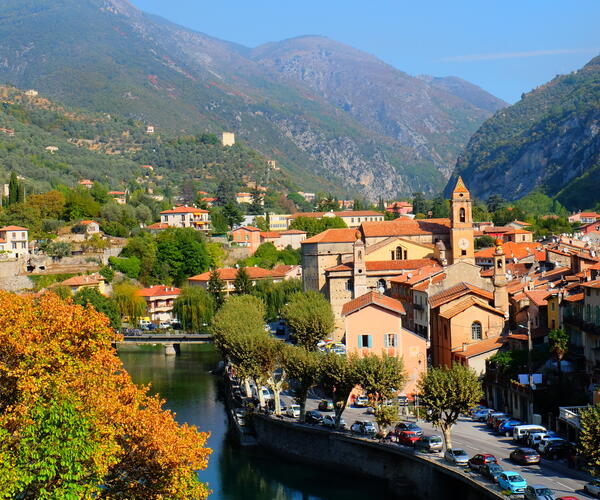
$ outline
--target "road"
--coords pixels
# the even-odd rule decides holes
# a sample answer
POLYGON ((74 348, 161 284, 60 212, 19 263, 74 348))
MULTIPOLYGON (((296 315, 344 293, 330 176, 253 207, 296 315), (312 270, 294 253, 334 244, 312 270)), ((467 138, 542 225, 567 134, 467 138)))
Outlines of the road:
MULTIPOLYGON (((543 485, 554 490, 556 497, 571 495, 575 494, 579 498, 593 498, 583 492, 583 486, 588 480, 586 474, 569 468, 565 462, 543 459, 539 465, 523 466, 514 464, 508 460, 509 455, 517 446, 510 437, 499 436, 487 429, 485 424, 472 421, 462 417, 452 430, 453 446, 457 448, 462 448, 471 456, 480 453, 490 453, 496 456, 501 466, 506 470, 510 470, 520 473, 530 485, 543 485)), ((348 427, 356 420, 373 420, 373 416, 367 413, 366 408, 358 408, 349 406, 342 415, 348 427)), ((423 428, 425 434, 442 434, 430 424, 419 420, 418 425, 423 428)), ((307 402, 307 410, 317 409, 319 399, 312 397, 307 402)), ((283 399, 285 405, 292 403, 292 399, 288 394, 284 394, 283 399)), ((414 421, 414 417, 409 420, 414 421)))

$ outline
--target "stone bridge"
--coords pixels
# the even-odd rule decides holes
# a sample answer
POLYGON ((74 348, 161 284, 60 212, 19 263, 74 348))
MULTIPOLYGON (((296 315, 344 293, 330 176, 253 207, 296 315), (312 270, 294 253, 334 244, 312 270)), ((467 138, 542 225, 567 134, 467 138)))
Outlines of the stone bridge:
POLYGON ((181 344, 204 344, 212 341, 212 335, 208 334, 180 334, 158 333, 156 334, 132 335, 125 335, 122 341, 114 342, 114 346, 118 349, 122 345, 131 344, 136 345, 151 344, 149 345, 162 344, 165 349, 165 355, 175 355, 179 353, 181 344))

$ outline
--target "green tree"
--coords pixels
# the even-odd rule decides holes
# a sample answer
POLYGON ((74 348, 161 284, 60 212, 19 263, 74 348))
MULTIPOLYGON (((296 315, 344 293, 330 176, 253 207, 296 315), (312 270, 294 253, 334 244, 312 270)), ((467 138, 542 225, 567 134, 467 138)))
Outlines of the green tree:
POLYGON ((12 205, 18 202, 19 194, 19 184, 16 173, 13 171, 10 176, 9 183, 9 187, 8 206, 12 205))
POLYGON ((557 361, 557 366, 559 378, 562 380, 562 360, 567 352, 568 350, 570 338, 569 334, 564 329, 553 329, 548 333, 549 348, 551 353, 557 361))
POLYGON ((361 385, 369 396, 370 406, 374 408, 375 419, 379 427, 380 432, 385 436, 388 428, 396 422, 398 417, 398 407, 395 401, 391 407, 387 405, 387 401, 393 399, 405 385, 407 378, 402 359, 384 354, 380 356, 374 354, 370 354, 358 359, 356 370, 361 385))
POLYGON ((121 323, 121 318, 114 299, 103 295, 95 288, 86 287, 78 290, 73 299, 74 303, 84 306, 91 305, 95 310, 104 314, 110 319, 111 325, 114 328, 119 328, 121 323))
POLYGON ((307 232, 307 236, 310 237, 332 228, 347 228, 346 223, 339 217, 325 217, 318 219, 311 217, 302 217, 302 216, 294 219, 290 225, 290 229, 300 230, 307 232))
POLYGON ((122 317, 126 315, 129 319, 129 324, 137 325, 138 321, 146 312, 146 302, 139 294, 139 288, 127 282, 122 282, 113 286, 113 292, 112 296, 116 304, 118 310, 122 317))
POLYGON ((252 294, 262 299, 266 307, 266 316, 271 322, 281 316, 283 308, 293 294, 302 291, 302 281, 299 279, 289 279, 276 283, 269 279, 257 281, 253 289, 252 294))
POLYGON ((421 404, 425 410, 425 419, 442 431, 445 443, 447 449, 452 447, 451 430, 461 414, 466 413, 482 400, 483 394, 480 381, 473 370, 460 364, 456 364, 451 367, 432 368, 422 375, 418 383, 418 391, 421 404))
POLYGON ((475 248, 478 249, 487 248, 495 246, 495 242, 496 240, 492 236, 486 235, 481 236, 475 239, 475 248))
POLYGON ((331 397, 334 404, 335 418, 335 426, 339 427, 340 420, 345 409, 350 395, 355 386, 359 384, 360 380, 357 371, 358 357, 354 354, 343 356, 330 352, 321 358, 321 375, 320 379, 321 385, 325 392, 331 397))
POLYGON ((53 241, 47 246, 46 250, 46 254, 51 257, 57 259, 61 259, 67 257, 71 255, 71 247, 69 243, 65 241, 53 241))
POLYGON ((258 216, 254 218, 254 223, 253 221, 254 226, 255 226, 262 231, 269 231, 269 223, 267 219, 263 216, 258 216))
POLYGON ((503 208, 507 203, 505 199, 500 195, 496 194, 492 194, 487 201, 487 208, 488 212, 493 213, 503 208))
POLYGON ((578 450, 581 455, 587 459, 591 473, 596 477, 600 475, 600 405, 595 405, 583 410, 580 415, 580 425, 578 450))
POLYGON ((225 204, 222 209, 222 214, 226 221, 229 228, 232 229, 237 225, 239 225, 244 219, 241 211, 238 206, 234 201, 230 201, 225 204))
POLYGON ((253 291, 253 286, 247 271, 244 267, 240 267, 237 272, 234 281, 234 289, 236 294, 241 295, 249 294, 253 291))
POLYGON ((216 234, 222 234, 227 233, 229 228, 226 217, 224 216, 223 211, 221 207, 212 207, 209 211, 211 220, 212 232, 216 234))
POLYGON ((132 279, 138 278, 140 274, 141 266, 140 260, 136 257, 130 257, 122 258, 111 256, 109 259, 109 263, 112 267, 114 269, 124 274, 128 277, 132 279))
POLYGON ((321 366, 323 354, 318 351, 310 351, 300 346, 290 346, 285 361, 285 366, 288 376, 291 380, 290 385, 292 394, 296 402, 300 407, 300 422, 304 422, 306 410, 306 402, 309 391, 319 382, 321 375, 321 366))
POLYGON ((449 218, 450 206, 449 201, 444 198, 445 197, 441 196, 437 196, 433 199, 431 209, 433 218, 449 218))
POLYGON ((282 315, 291 329, 298 344, 309 350, 316 350, 317 343, 325 338, 333 332, 335 326, 334 317, 330 303, 326 300, 322 294, 312 291, 306 292, 299 292, 292 295, 287 303, 282 310, 282 315))
POLYGON ((225 281, 221 279, 220 275, 217 269, 213 269, 210 273, 209 280, 207 286, 208 293, 212 296, 216 309, 220 309, 223 304, 225 300, 225 281))
POLYGON ((215 311, 215 302, 213 298, 207 291, 200 287, 194 286, 186 286, 182 289, 178 298, 174 301, 173 310, 174 315, 178 318, 181 323, 183 328, 188 331, 200 331, 211 322, 213 316, 215 311))
POLYGON ((258 215, 264 213, 263 200, 263 193, 256 189, 253 189, 251 193, 252 197, 252 203, 248 207, 248 214, 254 215, 258 215))
POLYGON ((414 192, 412 201, 413 209, 413 214, 425 214, 429 211, 429 206, 427 200, 422 192, 414 192))

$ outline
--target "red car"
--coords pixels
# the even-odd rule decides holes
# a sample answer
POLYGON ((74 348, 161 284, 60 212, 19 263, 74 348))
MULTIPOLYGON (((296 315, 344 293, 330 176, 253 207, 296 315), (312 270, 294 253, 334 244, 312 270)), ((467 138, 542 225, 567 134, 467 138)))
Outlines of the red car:
POLYGON ((471 469, 477 471, 481 471, 484 465, 487 465, 493 463, 497 463, 497 460, 495 456, 490 454, 477 454, 468 460, 468 464, 471 469))
POLYGON ((414 443, 420 439, 420 436, 414 431, 403 431, 398 434, 398 443, 403 444, 409 446, 414 446, 414 443))

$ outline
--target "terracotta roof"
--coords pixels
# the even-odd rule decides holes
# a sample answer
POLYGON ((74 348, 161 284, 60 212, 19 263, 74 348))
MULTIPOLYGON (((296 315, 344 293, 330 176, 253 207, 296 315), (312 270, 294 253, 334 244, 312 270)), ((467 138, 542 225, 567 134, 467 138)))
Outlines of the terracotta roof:
MULTIPOLYGON (((283 275, 275 271, 274 271, 257 267, 246 267, 245 269, 251 280, 262 279, 273 277, 279 278, 283 275)), ((234 281, 239 269, 237 268, 221 268, 216 270, 222 280, 229 281, 234 281)), ((210 278, 210 271, 203 273, 189 278, 189 281, 208 282, 210 278)))
POLYGON ((347 316, 367 306, 374 305, 402 314, 406 314, 401 302, 390 297, 382 295, 376 292, 371 291, 344 304, 342 310, 342 316, 347 316))
MULTIPOLYGON (((520 260, 532 255, 538 260, 539 252, 538 248, 539 244, 528 242, 507 242, 502 245, 506 260, 515 259, 520 260)), ((475 258, 491 258, 495 255, 496 247, 489 247, 484 249, 480 250, 475 253, 475 258)))
POLYGON ((194 213, 209 213, 207 212, 209 211, 194 207, 180 206, 169 210, 161 211, 160 214, 173 214, 194 213))
POLYGON ((151 229, 151 230, 155 229, 160 230, 169 228, 169 225, 165 223, 157 222, 147 226, 147 229, 151 229))
POLYGON ((78 286, 89 285, 91 286, 100 284, 102 282, 106 279, 97 273, 89 275, 74 276, 65 280, 60 283, 61 285, 70 286, 78 286))
POLYGON ((286 234, 292 234, 290 235, 297 234, 307 234, 306 231, 297 230, 293 229, 289 229, 289 230, 282 231, 279 233, 283 235, 286 234))
POLYGON ((79 223, 83 225, 88 225, 93 223, 97 223, 96 221, 92 220, 84 220, 79 223))
POLYGON ((84 180, 80 180, 79 183, 81 185, 92 185, 93 183, 94 182, 88 179, 82 179, 84 180))
POLYGON ((138 291, 138 295, 143 297, 166 296, 179 295, 181 291, 180 288, 170 286, 160 285, 156 285, 151 287, 142 289, 138 291))
POLYGON ((278 232, 274 231, 267 231, 265 232, 261 232, 260 234, 261 238, 280 238, 281 236, 282 235, 278 232))
MULTIPOLYGON (((353 242, 357 240, 357 230, 354 228, 340 228, 338 229, 328 229, 301 242, 302 244, 317 243, 326 243, 349 242, 353 242)), ((359 232, 358 236, 360 236, 359 232)))
POLYGON ((464 193, 469 193, 469 192, 464 183, 461 176, 459 176, 456 183, 453 193, 463 192, 464 193))
POLYGON ((504 316, 504 312, 489 305, 489 304, 478 298, 473 296, 467 296, 459 302, 453 306, 442 312, 441 311, 439 315, 444 318, 449 319, 463 312, 473 306, 482 308, 499 315, 504 316))
POLYGON ((271 270, 275 273, 279 274, 284 275, 296 268, 300 267, 302 266, 294 265, 289 265, 279 264, 281 265, 277 265, 271 270))
MULTIPOLYGON (((406 260, 371 261, 365 262, 365 267, 367 271, 384 271, 391 270, 389 271, 402 270, 415 270, 424 267, 437 265, 436 261, 432 259, 410 259, 406 260)), ((349 262, 325 269, 326 272, 331 271, 348 271, 352 270, 354 266, 354 262, 349 262)), ((441 270, 441 266, 438 266, 441 270)))
POLYGON ((579 293, 577 294, 569 295, 564 297, 564 300, 567 301, 572 302, 576 302, 584 300, 584 293, 579 293))
POLYGON ((234 229, 233 232, 243 230, 253 232, 260 232, 262 231, 258 228, 253 226, 241 226, 241 227, 234 229))
POLYGON ((429 298, 429 303, 432 308, 436 308, 444 304, 468 294, 474 293, 483 297, 489 300, 493 300, 493 293, 468 283, 462 282, 429 298))
POLYGON ((443 271, 442 267, 438 265, 431 265, 418 268, 413 272, 404 273, 399 276, 394 277, 390 279, 391 283, 405 284, 410 285, 417 283, 423 280, 429 279, 429 277, 433 276, 443 271))
POLYGON ((109 191, 108 194, 111 195, 124 195, 127 193, 123 191, 109 191))
POLYGON ((548 303, 546 299, 551 293, 546 290, 528 290, 524 292, 527 297, 538 307, 542 306, 546 306, 548 303))
POLYGON ((361 227, 365 237, 408 236, 428 234, 445 234, 449 233, 450 227, 450 219, 417 219, 402 218, 391 221, 369 222, 362 222, 361 227))
POLYGON ((511 223, 513 223, 524 226, 529 226, 532 225, 528 223, 523 221, 517 220, 515 220, 511 223))
POLYGON ((589 281, 581 283, 582 286, 588 288, 596 288, 594 289, 600 288, 600 279, 596 279, 598 280, 590 281, 589 281))
POLYGON ((457 357, 470 358, 492 351, 497 350, 503 345, 507 337, 499 336, 482 340, 474 343, 468 344, 464 350, 461 348, 457 348, 460 350, 455 350, 451 353, 457 357))
POLYGON ((428 287, 432 284, 436 284, 441 282, 446 278, 446 274, 445 273, 441 273, 436 275, 431 278, 431 283, 429 280, 423 281, 413 286, 412 289, 415 291, 426 291, 428 287))
POLYGON ((24 227, 14 225, 10 225, 8 226, 7 226, 0 228, 0 232, 7 231, 28 231, 28 229, 24 227))

